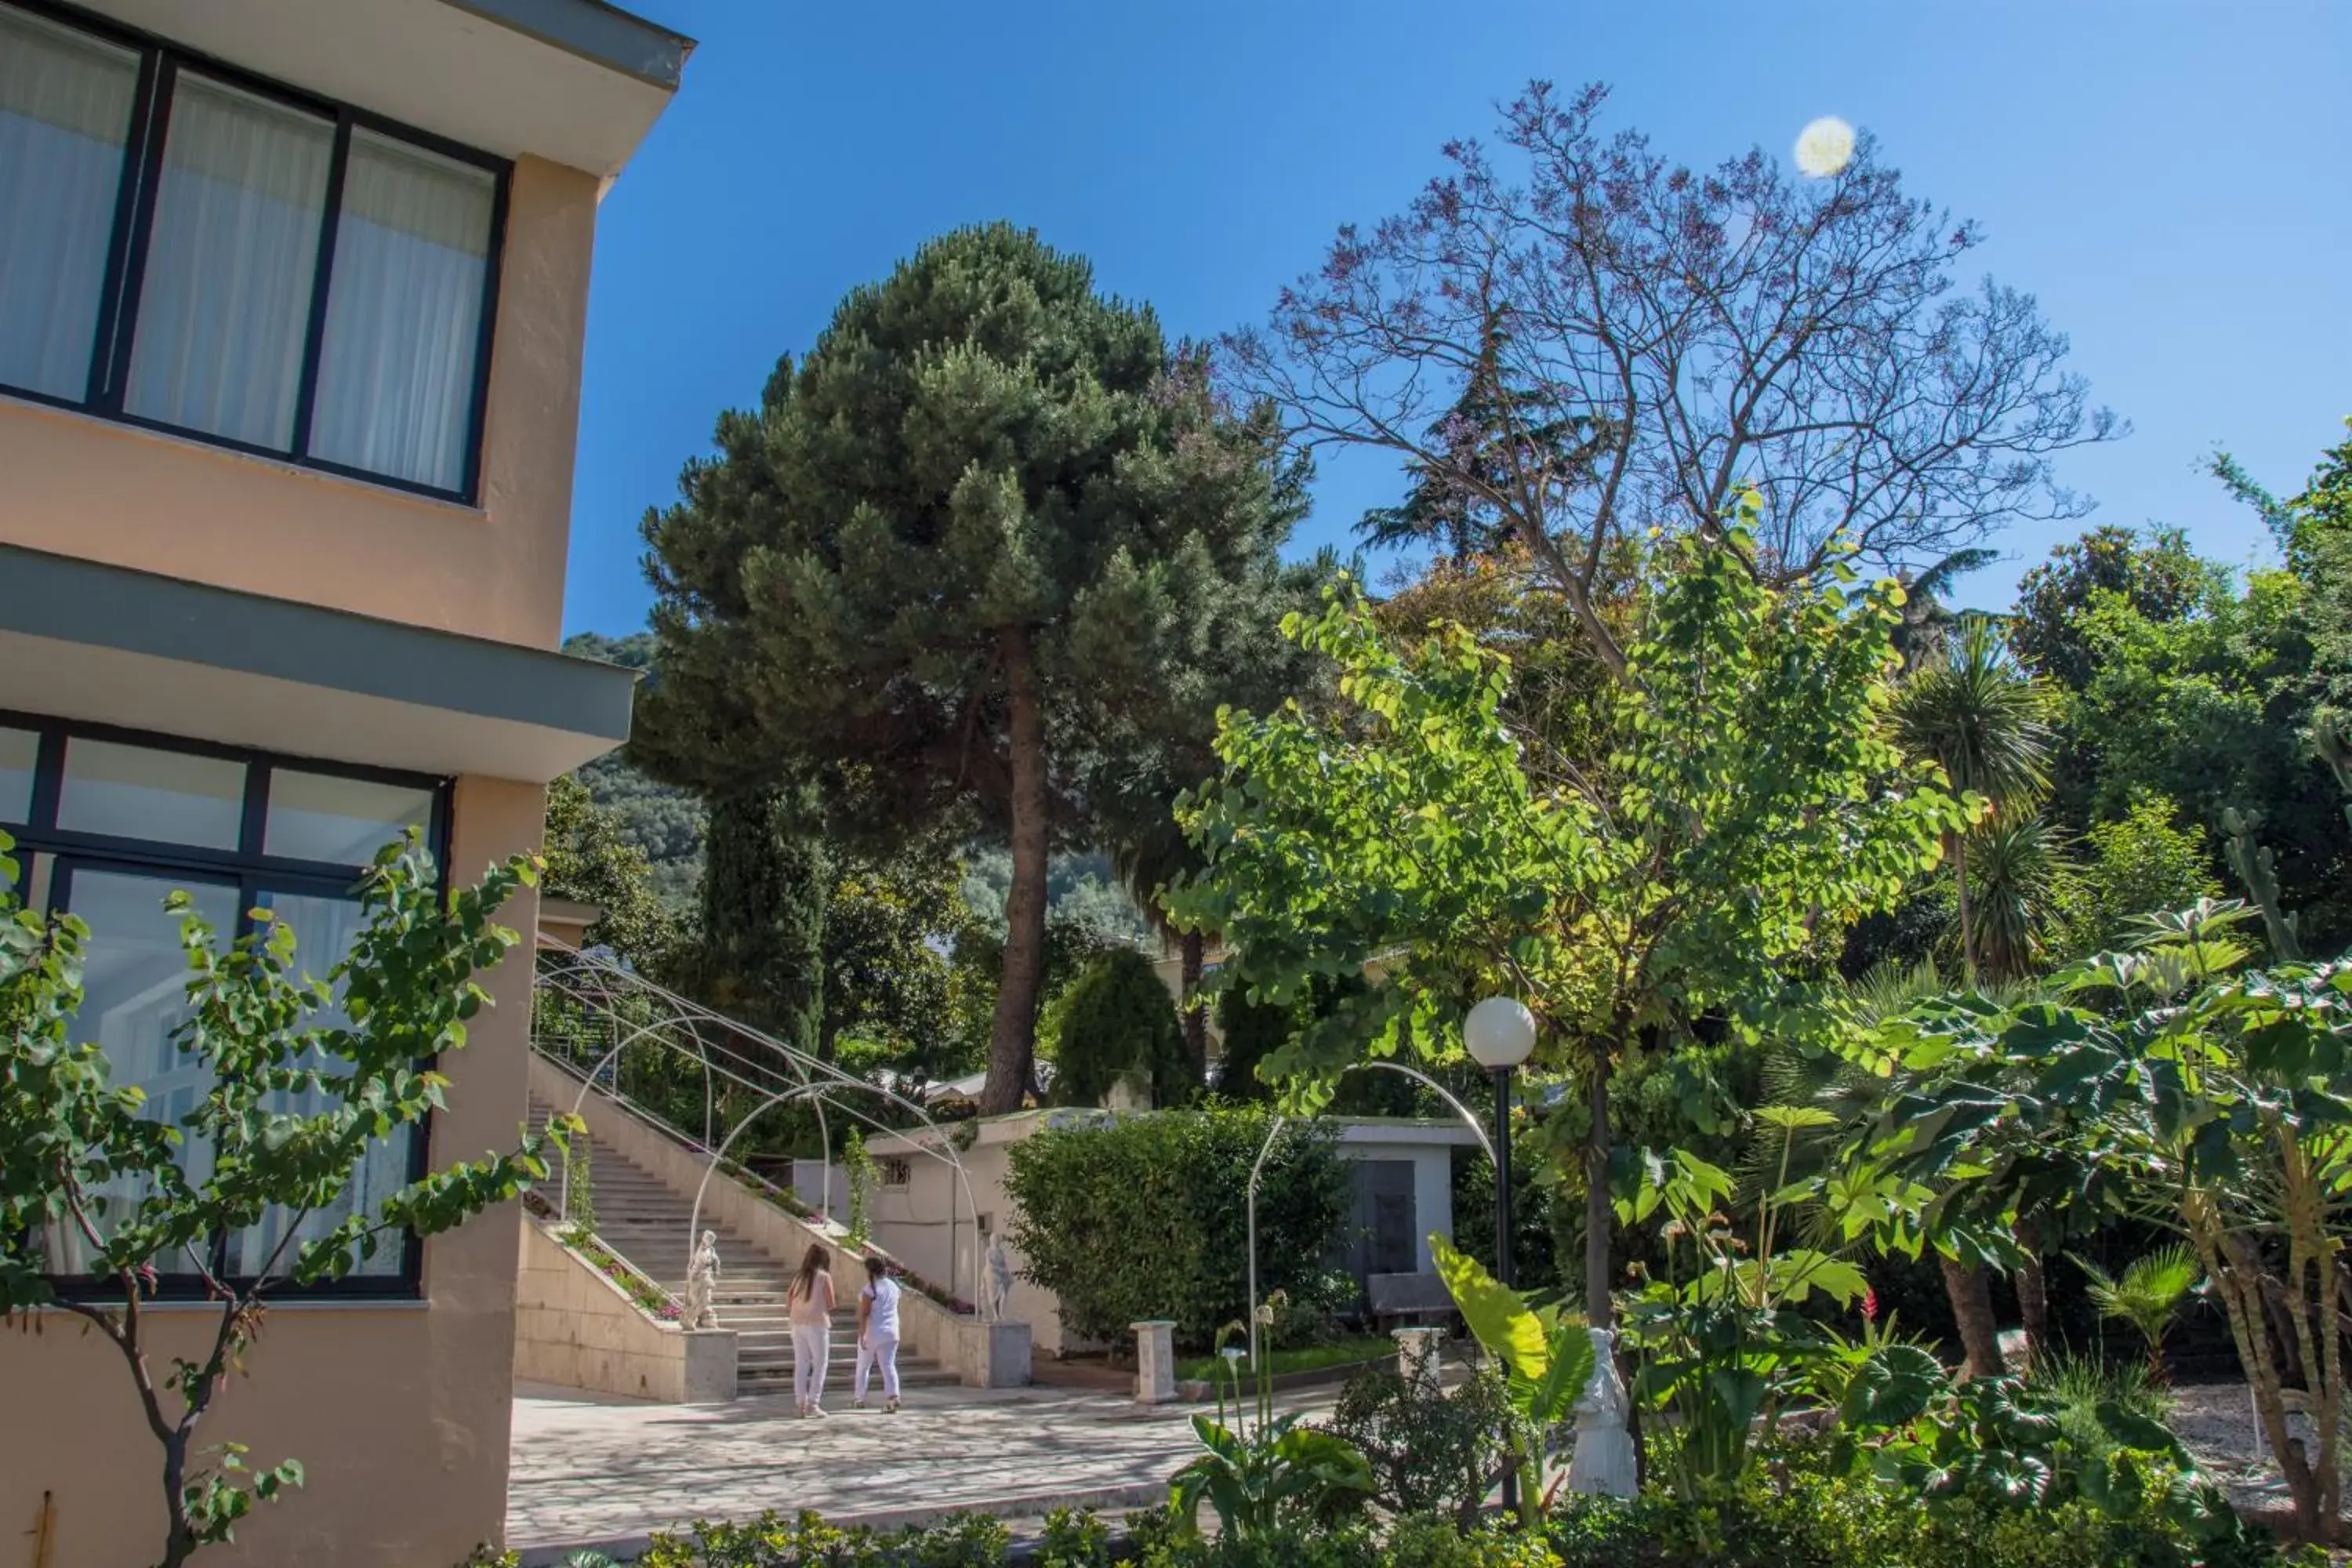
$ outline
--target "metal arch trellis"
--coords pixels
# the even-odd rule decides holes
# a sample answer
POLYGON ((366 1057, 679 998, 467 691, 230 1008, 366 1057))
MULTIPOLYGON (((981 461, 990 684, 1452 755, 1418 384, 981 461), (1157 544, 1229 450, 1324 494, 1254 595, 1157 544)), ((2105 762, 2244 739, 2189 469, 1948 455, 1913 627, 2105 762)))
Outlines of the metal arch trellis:
MULTIPOLYGON (((612 1021, 617 1037, 583 1077, 575 1113, 606 1065, 617 1063, 625 1046, 649 1041, 679 1057, 689 1054, 672 1038, 672 1029, 683 1028, 694 1042, 692 1056, 704 1075, 705 1136, 694 1141, 622 1091, 616 1067, 612 1088, 600 1090, 709 1157, 688 1224, 688 1255, 691 1257, 701 1202, 710 1180, 737 1136, 753 1121, 779 1103, 807 1102, 819 1118, 820 1136, 826 1135, 826 1105, 885 1136, 905 1136, 905 1130, 889 1126, 837 1096, 870 1096, 911 1113, 931 1136, 908 1140, 915 1150, 949 1166, 975 1236, 971 1300, 983 1321, 994 1321, 994 1304, 981 1287, 977 1200, 952 1139, 921 1104, 661 986, 596 950, 583 950, 544 937, 537 982, 541 994, 554 994, 612 1021), (714 1084, 721 1079, 761 1097, 761 1102, 712 1149, 714 1084), (656 1015, 623 1037, 617 999, 631 996, 648 1002, 656 1015), (770 1062, 705 1037, 705 1024, 757 1048, 770 1062), (782 1088, 755 1075, 763 1072, 795 1079, 782 1088)), ((959 1215, 951 1194, 949 1219, 950 1293, 954 1296, 959 1215)), ((534 1048, 553 1059, 561 1056, 534 1029, 534 1048)))
MULTIPOLYGON (((1258 1289, 1256 1207, 1263 1166, 1292 1118, 1276 1115, 1251 1170, 1246 1187, 1247 1279, 1248 1309, 1247 1316, 1249 1363, 1254 1370, 1259 1365, 1260 1336, 1258 1289)), ((1497 1160, 1493 1143, 1476 1116, 1453 1093, 1422 1071, 1391 1060, 1377 1059, 1349 1064, 1340 1074, 1360 1069, 1379 1069, 1395 1072, 1423 1083, 1448 1104, 1468 1126, 1492 1166, 1497 1160)))

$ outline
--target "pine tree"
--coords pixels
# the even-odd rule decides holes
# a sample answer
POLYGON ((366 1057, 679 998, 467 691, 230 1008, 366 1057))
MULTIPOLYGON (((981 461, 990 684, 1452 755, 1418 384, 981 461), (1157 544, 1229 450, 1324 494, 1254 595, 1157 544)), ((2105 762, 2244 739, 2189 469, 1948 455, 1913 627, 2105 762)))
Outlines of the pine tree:
POLYGON ((1087 825, 1082 787, 1109 729, 1142 731, 1220 605, 1266 570, 1283 532, 1272 499, 1272 416, 1230 418, 1209 386, 1205 354, 1170 348, 1150 311, 1097 295, 1089 266, 1005 225, 956 231, 927 244, 883 282, 853 290, 803 362, 781 361, 759 408, 721 416, 717 457, 688 465, 679 503, 646 520, 661 678, 641 708, 642 750, 667 774, 719 793, 814 771, 830 781, 828 822, 840 833, 886 842, 935 828, 976 826, 1005 836, 1014 865, 982 1110, 1017 1110, 1030 1081, 1045 938, 1047 854, 1087 825))
POLYGON ((1367 542, 1381 547, 1434 541, 1455 569, 1465 568, 1473 558, 1498 554, 1512 534, 1512 521, 1489 498, 1524 487, 1528 477, 1538 490, 1561 490, 1587 483, 1607 446, 1607 426, 1591 417, 1557 417, 1515 384, 1505 359, 1511 341, 1499 312, 1488 310, 1476 359, 1469 365, 1460 399, 1428 429, 1432 446, 1444 454, 1444 460, 1415 459, 1403 465, 1411 485, 1403 504, 1368 512, 1356 528, 1367 542))

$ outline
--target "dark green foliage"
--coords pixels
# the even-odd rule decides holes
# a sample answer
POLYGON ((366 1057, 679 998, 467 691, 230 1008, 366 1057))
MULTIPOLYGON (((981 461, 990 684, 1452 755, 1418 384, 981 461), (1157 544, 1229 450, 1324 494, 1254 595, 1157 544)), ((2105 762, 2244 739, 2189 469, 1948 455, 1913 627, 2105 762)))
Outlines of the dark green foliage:
POLYGON ((950 1030, 950 957, 955 939, 970 920, 959 886, 958 868, 951 858, 919 846, 886 861, 835 856, 824 915, 821 1054, 831 1059, 841 1057, 845 1041, 863 1046, 863 1055, 898 1069, 940 1076, 951 1065, 940 1055, 950 1030))
MULTIPOLYGON (((1263 1110, 1219 1108, 1048 1127, 1012 1144, 1007 1192, 1016 1206, 1008 1237, 1028 1261, 1025 1277, 1061 1298, 1064 1327, 1081 1338, 1116 1344, 1129 1340, 1129 1324, 1148 1319, 1172 1318, 1181 1347, 1204 1349, 1220 1328, 1246 1316, 1246 1228, 1242 1194, 1272 1122, 1263 1110)), ((1258 1207, 1260 1294, 1295 1288, 1319 1272, 1325 1255, 1341 1243, 1351 1195, 1346 1167, 1327 1132, 1295 1122, 1284 1131, 1261 1179, 1258 1207)))
POLYGON ((831 872, 824 848, 809 835, 801 804, 780 792, 761 791, 722 798, 711 809, 697 933, 691 950, 679 958, 678 977, 688 990, 717 1011, 814 1054, 824 1041, 824 915, 831 872))
POLYGON ((1497 1439, 1511 1414, 1500 1380, 1488 1371, 1480 1373, 1448 1392, 1406 1379, 1393 1364, 1361 1372, 1346 1385, 1329 1420, 1330 1428, 1362 1452, 1373 1467, 1380 1506, 1395 1513, 1433 1513, 1466 1521, 1487 1496, 1498 1460, 1497 1439))
POLYGON ((1132 1073, 1149 1082, 1154 1105, 1176 1107, 1193 1098, 1201 1087, 1192 1071, 1173 1000, 1148 957, 1132 948, 1115 948, 1097 957, 1076 981, 1060 1009, 1055 1097, 1062 1104, 1098 1107, 1119 1079, 1132 1073))
POLYGON ((781 360, 758 408, 720 417, 717 457, 688 465, 678 504, 646 520, 661 679, 640 705, 641 751, 667 776, 722 794, 812 772, 826 776, 833 819, 863 837, 897 839, 911 830, 979 830, 1007 844, 1014 866, 984 1102, 991 1111, 1016 1109, 1027 1086, 1040 1002, 1048 849, 1084 824, 1082 782, 1107 734, 1149 730, 1173 683, 1234 615, 1256 613, 1247 588, 1271 574, 1283 528, 1272 507, 1274 424, 1227 419, 1207 384, 1205 356, 1170 349, 1152 314, 1098 294, 1088 265, 1004 224, 954 232, 928 243, 883 282, 852 290, 804 360, 781 360))
POLYGON ((1290 1043, 1297 1031, 1297 1005, 1253 1000, 1244 990, 1236 988, 1219 994, 1214 1006, 1223 1046, 1216 1089, 1223 1098, 1240 1102, 1261 1102, 1272 1100, 1275 1089, 1258 1076, 1258 1065, 1290 1043))
POLYGON ((2301 943, 2308 952, 2336 952, 2352 933, 2352 835, 2346 832, 2343 793, 2312 746, 2339 675, 2352 671, 2352 641, 2337 656, 2328 639, 2352 584, 2319 550, 2302 571, 2232 571, 2193 555, 2179 533, 2100 529, 2064 547, 2022 583, 2014 639, 2021 655, 2058 686, 2052 820, 2076 839, 2101 823, 2123 820, 2143 795, 2172 801, 2179 826, 2204 832, 2214 872, 2235 895, 2247 889, 2224 862, 2229 810, 2258 817, 2260 844, 2274 855, 2277 908, 2299 916, 2301 943))
POLYGON ((656 1533, 643 1554, 633 1560, 638 1568, 996 1568, 1005 1563, 1010 1535, 1002 1521, 986 1515, 959 1514, 939 1524, 887 1531, 832 1526, 812 1512, 790 1519, 772 1511, 740 1523, 698 1522, 686 1534, 656 1533))
POLYGON ((545 889, 548 895, 596 904, 604 914, 584 935, 588 943, 605 945, 639 967, 656 967, 667 959, 677 934, 677 918, 661 900, 644 851, 632 840, 619 810, 599 805, 577 775, 563 775, 550 785, 545 814, 545 889))
POLYGON ((1841 1469, 1817 1444, 1780 1449, 1750 1473, 1737 1493, 1706 1509, 1687 1509, 1654 1491, 1634 1501, 1570 1499, 1552 1517, 1549 1540, 1564 1568, 2266 1568, 2287 1561, 2271 1542, 2243 1530, 2208 1540, 2164 1518, 2165 1473, 2149 1477, 2144 1501, 2126 1505, 2122 1518, 2079 1499, 2054 1505, 2005 1506, 1965 1498, 1930 1504, 1841 1469))

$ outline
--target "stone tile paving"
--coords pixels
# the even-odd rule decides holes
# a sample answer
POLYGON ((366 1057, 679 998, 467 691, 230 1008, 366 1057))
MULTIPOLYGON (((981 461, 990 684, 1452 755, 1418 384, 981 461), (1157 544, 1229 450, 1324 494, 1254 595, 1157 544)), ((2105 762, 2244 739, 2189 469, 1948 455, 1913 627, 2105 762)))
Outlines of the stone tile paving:
MULTIPOLYGON (((848 1411, 846 1395, 828 1395, 830 1419, 799 1420, 786 1396, 751 1397, 723 1405, 665 1406, 527 1386, 516 1394, 508 1507, 508 1542, 530 1562, 560 1562, 559 1546, 635 1550, 647 1534, 702 1518, 741 1519, 771 1509, 788 1513, 814 1510, 836 1521, 897 1525, 962 1510, 1034 1519, 1056 1506, 1095 1506, 1113 1515, 1164 1498, 1167 1477, 1195 1450, 1186 1405, 1147 1408, 1113 1395, 1044 1387, 997 1392, 909 1389, 899 1415, 848 1411)), ((1318 1400, 1284 1399, 1284 1409, 1328 1401, 1328 1390, 1318 1400)))

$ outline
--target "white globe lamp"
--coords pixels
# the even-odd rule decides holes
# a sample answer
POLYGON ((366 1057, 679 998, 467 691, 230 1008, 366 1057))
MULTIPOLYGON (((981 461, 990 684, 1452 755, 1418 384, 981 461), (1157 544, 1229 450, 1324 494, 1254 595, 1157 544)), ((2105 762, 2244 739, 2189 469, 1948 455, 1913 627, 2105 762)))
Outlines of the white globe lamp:
POLYGON ((1464 1024, 1465 1043, 1473 1059, 1490 1071, 1507 1070, 1523 1064, 1532 1052, 1537 1037, 1537 1023, 1530 1010, 1517 999, 1496 996, 1481 1001, 1471 1008, 1464 1024))

